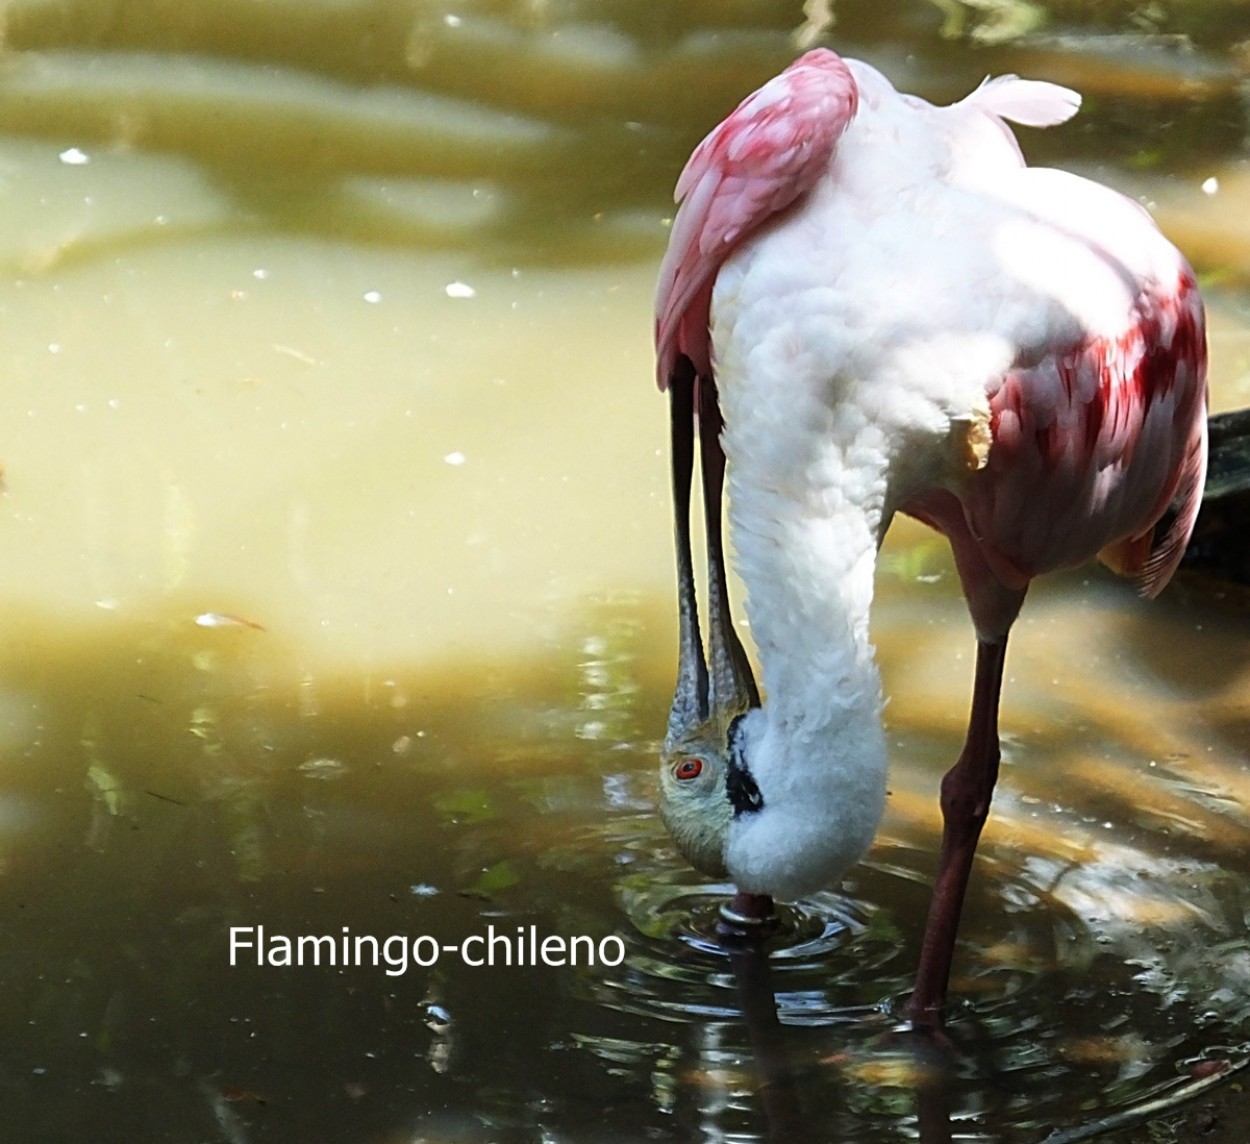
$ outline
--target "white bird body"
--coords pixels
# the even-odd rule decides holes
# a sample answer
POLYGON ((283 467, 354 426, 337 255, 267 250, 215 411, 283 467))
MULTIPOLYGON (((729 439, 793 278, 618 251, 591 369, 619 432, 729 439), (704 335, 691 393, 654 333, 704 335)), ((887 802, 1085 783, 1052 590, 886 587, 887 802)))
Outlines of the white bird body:
POLYGON ((911 513, 948 535, 981 644, 1002 646, 1033 575, 1082 563, 1100 552, 1156 593, 1170 576, 1192 526, 1205 467, 1205 347, 1202 309, 1190 267, 1140 207, 1111 190, 1065 172, 1026 167, 1004 116, 1040 127, 1064 121, 1080 102, 1065 89, 1010 77, 989 82, 955 105, 940 108, 898 92, 870 66, 818 50, 752 96, 696 150, 678 187, 685 196, 660 278, 657 323, 661 384, 677 355, 685 354, 720 397, 734 545, 768 703, 744 715, 737 748, 761 794, 759 811, 734 814, 724 848, 725 865, 741 891, 792 898, 835 882, 867 849, 883 815, 886 771, 881 686, 868 631, 876 553, 895 512, 911 513), (803 132, 760 142, 769 113, 825 128, 802 165, 803 132), (1175 495, 1185 502, 1176 528, 1151 549, 1153 525, 1175 495))

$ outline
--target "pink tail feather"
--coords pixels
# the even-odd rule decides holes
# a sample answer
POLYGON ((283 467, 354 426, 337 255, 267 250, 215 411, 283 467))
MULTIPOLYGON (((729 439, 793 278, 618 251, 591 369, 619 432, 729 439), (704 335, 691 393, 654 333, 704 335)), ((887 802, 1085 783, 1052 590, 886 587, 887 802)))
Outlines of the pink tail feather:
POLYGON ((1177 513, 1166 533, 1153 547, 1143 567, 1140 588, 1142 596, 1156 597, 1168 583, 1180 562, 1193 530, 1200 509, 1207 464, 1208 440, 1207 424, 1204 407, 1197 436, 1183 466, 1174 503, 1178 504, 1177 513))

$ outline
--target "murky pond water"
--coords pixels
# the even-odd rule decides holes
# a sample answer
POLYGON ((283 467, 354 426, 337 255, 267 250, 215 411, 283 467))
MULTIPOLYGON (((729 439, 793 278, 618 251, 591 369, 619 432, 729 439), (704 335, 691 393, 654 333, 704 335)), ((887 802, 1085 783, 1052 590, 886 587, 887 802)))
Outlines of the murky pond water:
POLYGON ((208 1141, 1061 1140, 1158 1103, 1244 1056, 1250 1007, 1250 621, 1234 601, 1182 584, 1151 605, 1095 568, 1037 585, 1013 641, 1004 707, 1005 771, 980 856, 956 964, 955 1054, 928 1056, 896 1033, 896 1007, 914 968, 935 854, 937 779, 959 750, 971 676, 971 637, 945 546, 903 525, 884 551, 874 627, 891 701, 891 810, 873 853, 840 890, 792 906, 766 965, 714 936, 718 895, 675 856, 654 813, 653 767, 675 666, 664 402, 650 388, 650 294, 675 172, 703 130, 793 54, 796 30, 878 63, 901 85, 944 100, 1003 70, 1059 79, 1088 94, 1076 122, 1024 140, 1034 158, 1096 174, 1147 200, 1209 284, 1215 407, 1250 405, 1245 73, 1250 21, 1237 5, 838 5, 768 2, 190 3, 27 0, 6 5, 0 77, 0 463, 0 917, 0 1093, 8 1140, 208 1141))

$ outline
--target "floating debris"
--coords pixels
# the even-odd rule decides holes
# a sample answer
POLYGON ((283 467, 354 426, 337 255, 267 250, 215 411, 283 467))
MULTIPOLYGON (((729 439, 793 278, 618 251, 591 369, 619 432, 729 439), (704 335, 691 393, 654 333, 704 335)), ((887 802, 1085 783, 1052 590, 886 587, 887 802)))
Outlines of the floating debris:
POLYGON ((197 626, 208 628, 240 627, 254 630, 265 631, 264 626, 256 621, 230 613, 206 612, 196 616, 194 621, 197 626))

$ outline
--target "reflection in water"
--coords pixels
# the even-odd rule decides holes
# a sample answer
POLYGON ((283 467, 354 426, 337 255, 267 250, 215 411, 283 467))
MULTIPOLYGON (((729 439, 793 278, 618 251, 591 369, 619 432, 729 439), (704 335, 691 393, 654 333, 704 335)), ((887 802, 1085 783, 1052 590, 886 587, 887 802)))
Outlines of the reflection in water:
MULTIPOLYGON (((649 297, 674 173, 703 130, 788 57, 800 6, 788 3, 334 3, 25 0, 6 6, 0 97, 0 308, 3 312, 0 713, 0 1089, 10 1130, 28 1139, 583 1141, 800 1139, 874 1142, 912 1137, 1034 1141, 1138 1109, 1238 1057, 1248 1014, 1246 621, 1179 591, 1147 611, 1096 571, 1039 584, 1013 650, 1003 779, 968 903, 950 1053, 928 1056, 897 1036, 895 1008, 913 969, 933 865, 937 778, 959 749, 972 652, 948 557, 920 529, 898 533, 885 552, 874 630, 890 694, 891 810, 879 844, 844 887, 788 908, 765 960, 714 935, 721 887, 701 885, 673 854, 654 815, 653 762, 671 680, 672 616, 662 402, 649 392, 649 297), (431 935, 447 945, 495 929, 622 939, 621 965, 471 967, 452 956, 392 977, 382 968, 227 965, 229 927, 263 925, 273 934, 431 935)), ((1250 38, 1237 8, 1152 5, 1127 32, 1039 6, 954 7, 838 6, 837 44, 939 99, 968 90, 988 71, 1044 74, 1090 94, 1073 130, 1027 141, 1035 159, 1085 166, 1148 197, 1212 283, 1216 405, 1245 404, 1241 57, 1226 46, 1250 38)))

